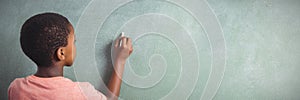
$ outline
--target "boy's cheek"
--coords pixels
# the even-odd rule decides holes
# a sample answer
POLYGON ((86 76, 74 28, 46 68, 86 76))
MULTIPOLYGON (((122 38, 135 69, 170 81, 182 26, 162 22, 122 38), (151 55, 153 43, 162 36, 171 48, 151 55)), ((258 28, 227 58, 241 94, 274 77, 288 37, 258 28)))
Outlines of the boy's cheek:
POLYGON ((76 46, 74 46, 73 49, 73 61, 76 57, 76 46))

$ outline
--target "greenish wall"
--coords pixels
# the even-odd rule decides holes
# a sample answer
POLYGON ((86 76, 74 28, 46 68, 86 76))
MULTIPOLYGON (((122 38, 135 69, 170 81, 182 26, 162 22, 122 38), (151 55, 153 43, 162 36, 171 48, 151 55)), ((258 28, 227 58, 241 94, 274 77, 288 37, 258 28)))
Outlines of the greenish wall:
POLYGON ((0 100, 7 99, 7 89, 9 85, 15 78, 28 76, 35 73, 36 69, 35 64, 28 59, 23 53, 20 47, 19 38, 19 34, 20 28, 26 19, 36 14, 43 12, 57 12, 67 17, 75 28, 77 52, 77 57, 73 66, 64 69, 64 76, 75 81, 87 81, 93 84, 96 88, 105 93, 106 89, 104 84, 108 81, 112 70, 110 56, 110 48, 112 40, 119 34, 117 33, 124 31, 126 36, 133 38, 134 51, 126 64, 120 98, 127 100, 144 99, 184 99, 188 98, 192 100, 204 99, 227 100, 250 100, 283 99, 294 100, 299 99, 300 87, 299 88, 300 80, 299 76, 300 70, 300 12, 300 0, 209 0, 205 1, 199 0, 172 0, 168 1, 152 0, 138 0, 134 1, 122 0, 95 1, 83 0, 78 0, 74 1, 68 0, 49 1, 17 0, 2 0, 0 3, 0 47, 0 100))

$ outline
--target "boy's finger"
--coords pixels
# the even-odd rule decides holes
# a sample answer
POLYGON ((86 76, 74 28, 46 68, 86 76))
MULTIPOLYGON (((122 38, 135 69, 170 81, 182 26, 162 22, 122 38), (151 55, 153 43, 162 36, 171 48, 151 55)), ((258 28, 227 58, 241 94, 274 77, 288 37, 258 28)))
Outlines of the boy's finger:
POLYGON ((127 37, 122 37, 122 44, 124 47, 127 43, 127 37))
POLYGON ((119 43, 121 38, 117 38, 115 41, 114 45, 115 47, 119 47, 119 43))
POLYGON ((127 43, 127 44, 130 48, 132 46, 132 42, 131 38, 126 39, 128 40, 127 43))

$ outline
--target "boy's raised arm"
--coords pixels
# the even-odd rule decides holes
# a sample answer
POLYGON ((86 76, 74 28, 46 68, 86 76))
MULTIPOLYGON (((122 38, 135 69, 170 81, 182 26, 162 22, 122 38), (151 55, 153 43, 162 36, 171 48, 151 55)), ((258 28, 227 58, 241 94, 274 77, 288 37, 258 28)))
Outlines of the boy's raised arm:
POLYGON ((133 50, 132 43, 131 39, 123 36, 123 37, 118 38, 114 43, 113 49, 112 52, 112 59, 114 70, 112 74, 111 78, 108 84, 108 89, 110 90, 110 94, 108 95, 108 99, 113 100, 117 100, 119 95, 121 85, 122 81, 122 76, 124 69, 124 65, 125 67, 126 60, 130 55, 133 50), (121 43, 120 45, 120 41, 122 41, 121 43))

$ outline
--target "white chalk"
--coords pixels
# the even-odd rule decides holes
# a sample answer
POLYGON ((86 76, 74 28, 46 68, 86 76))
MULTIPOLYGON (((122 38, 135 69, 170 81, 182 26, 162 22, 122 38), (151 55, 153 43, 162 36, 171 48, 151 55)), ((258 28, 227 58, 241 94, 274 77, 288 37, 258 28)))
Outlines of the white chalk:
POLYGON ((124 32, 121 32, 121 37, 124 37, 124 32))

